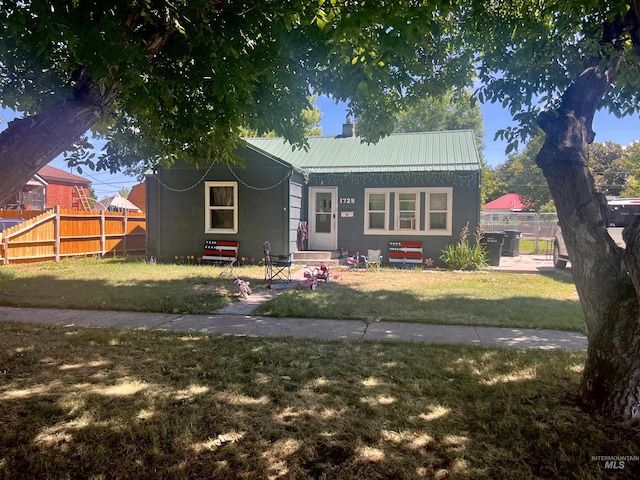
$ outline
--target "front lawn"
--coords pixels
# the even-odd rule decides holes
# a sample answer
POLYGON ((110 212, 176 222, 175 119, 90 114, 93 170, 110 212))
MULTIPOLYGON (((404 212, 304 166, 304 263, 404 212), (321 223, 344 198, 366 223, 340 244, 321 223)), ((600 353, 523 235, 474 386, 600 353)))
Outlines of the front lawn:
MULTIPOLYGON (((584 332, 583 316, 572 279, 562 274, 540 275, 489 271, 475 272, 458 272, 382 269, 377 272, 341 272, 341 278, 328 284, 321 282, 316 291, 289 289, 258 308, 257 314, 284 317, 359 319, 367 321, 393 321, 509 327, 562 329, 584 332)), ((134 259, 78 259, 59 262, 0 268, 0 305, 55 308, 141 311, 193 314, 211 313, 237 299, 237 291, 229 277, 219 277, 222 268, 213 266, 153 264, 134 259)), ((236 273, 250 282, 254 292, 265 288, 263 267, 236 267, 236 273)))
POLYGON ((326 284, 321 282, 316 291, 290 290, 258 308, 257 314, 281 317, 305 317, 351 319, 363 319, 369 321, 402 321, 420 323, 555 329, 585 332, 584 318, 572 278, 562 274, 543 275, 502 272, 456 272, 384 269, 378 272, 344 272, 340 280, 326 284))
POLYGON ((640 462, 627 460, 623 469, 609 472, 595 456, 635 456, 640 452, 640 427, 585 414, 575 402, 585 352, 523 350, 409 343, 287 340, 174 334, 160 332, 0 323, 0 477, 16 479, 102 478, 145 479, 325 479, 330 480, 559 478, 572 479, 639 478, 640 462))

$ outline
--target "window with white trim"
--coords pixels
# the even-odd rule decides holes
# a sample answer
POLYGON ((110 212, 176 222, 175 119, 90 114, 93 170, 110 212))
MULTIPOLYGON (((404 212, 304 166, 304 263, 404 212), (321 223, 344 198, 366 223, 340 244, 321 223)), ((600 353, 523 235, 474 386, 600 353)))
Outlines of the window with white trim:
POLYGON ((420 227, 417 223, 417 218, 419 218, 419 194, 415 192, 404 193, 400 192, 397 195, 396 207, 396 230, 411 231, 415 231, 420 227))
POLYGON ((426 205, 427 214, 426 223, 426 229, 430 231, 435 231, 439 230, 444 231, 451 231, 450 218, 451 209, 450 200, 451 196, 449 192, 443 191, 435 191, 433 192, 427 192, 426 205))
POLYGON ((366 195, 366 204, 367 212, 365 216, 365 230, 374 230, 385 231, 388 227, 388 206, 389 204, 387 192, 368 192, 366 195))
POLYGON ((205 233, 211 233, 232 234, 238 232, 238 202, 237 195, 238 193, 237 182, 205 182, 205 233))
POLYGON ((404 235, 411 233, 422 235, 452 235, 452 203, 453 187, 434 187, 432 188, 373 188, 365 189, 364 234, 377 234, 404 235))

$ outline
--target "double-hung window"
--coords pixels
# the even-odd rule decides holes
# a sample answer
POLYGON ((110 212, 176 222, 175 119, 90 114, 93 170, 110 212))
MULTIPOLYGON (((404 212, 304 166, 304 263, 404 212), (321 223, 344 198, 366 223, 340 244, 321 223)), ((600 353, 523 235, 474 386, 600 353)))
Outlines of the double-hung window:
POLYGON ((405 193, 397 193, 397 201, 396 230, 409 231, 416 231, 419 226, 418 220, 419 194, 415 192, 405 193))
POLYGON ((367 212, 365 216, 365 230, 376 231, 383 231, 387 229, 388 221, 388 207, 389 203, 388 198, 388 192, 368 191, 366 195, 367 212))
POLYGON ((426 192, 426 208, 427 212, 426 219, 426 230, 429 232, 445 234, 451 234, 452 195, 450 188, 433 189, 426 192))
POLYGON ((210 233, 233 234, 238 232, 238 191, 236 182, 205 182, 205 233, 210 233))

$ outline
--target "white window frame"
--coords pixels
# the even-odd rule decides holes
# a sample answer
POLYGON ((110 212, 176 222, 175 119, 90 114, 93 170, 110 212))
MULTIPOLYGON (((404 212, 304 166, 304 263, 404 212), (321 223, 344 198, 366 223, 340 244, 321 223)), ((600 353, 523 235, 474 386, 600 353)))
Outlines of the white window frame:
POLYGON ((438 188, 430 188, 425 190, 425 230, 427 234, 436 235, 452 235, 452 207, 453 187, 440 187, 438 188), (446 222, 447 228, 443 229, 435 229, 430 228, 430 213, 442 213, 442 210, 432 210, 430 203, 430 195, 435 193, 447 193, 446 222))
MULTIPOLYGON (((452 236, 452 227, 453 187, 431 187, 429 188, 365 188, 364 223, 364 234, 367 235, 415 235, 452 236), (399 214, 400 210, 399 201, 399 193, 411 193, 416 195, 416 229, 399 229, 399 214), (430 193, 447 193, 446 229, 430 229, 430 213, 432 212, 430 203, 430 193), (369 223, 369 194, 385 194, 385 218, 384 229, 371 229, 369 223), (389 229, 390 207, 390 201, 393 194, 394 201, 394 229, 389 229), (424 196, 424 213, 421 209, 422 199, 424 196)), ((442 212, 441 209, 436 212, 442 212)))
MULTIPOLYGON (((372 234, 379 233, 385 233, 389 231, 388 225, 389 223, 389 191, 386 189, 365 189, 365 234, 368 233, 372 234), (382 229, 370 227, 370 221, 369 198, 371 194, 380 194, 384 195, 385 199, 384 222, 384 226, 382 229)), ((373 210, 377 213, 381 211, 373 210)))
POLYGON ((403 234, 420 232, 421 218, 420 206, 421 200, 420 190, 412 189, 401 188, 393 190, 395 194, 394 231, 402 232, 403 234), (400 228, 400 195, 404 195, 409 194, 415 196, 414 224, 414 228, 400 228))
POLYGON ((205 182, 205 220, 204 218, 205 233, 226 234, 234 234, 238 233, 238 186, 237 182, 211 182, 205 182), (217 187, 233 187, 233 206, 227 207, 210 207, 210 195, 211 189, 217 187), (211 224, 211 211, 216 209, 223 210, 233 210, 233 227, 228 229, 216 228, 212 228, 211 224))

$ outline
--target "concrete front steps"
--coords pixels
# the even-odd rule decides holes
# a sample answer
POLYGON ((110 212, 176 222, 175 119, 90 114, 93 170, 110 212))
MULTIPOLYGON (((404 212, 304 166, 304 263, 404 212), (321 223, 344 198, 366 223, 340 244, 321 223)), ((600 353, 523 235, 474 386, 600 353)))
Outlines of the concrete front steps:
POLYGON ((339 252, 325 251, 298 251, 292 254, 292 258, 293 264, 298 265, 315 266, 319 266, 322 264, 329 266, 335 266, 339 265, 339 252))

